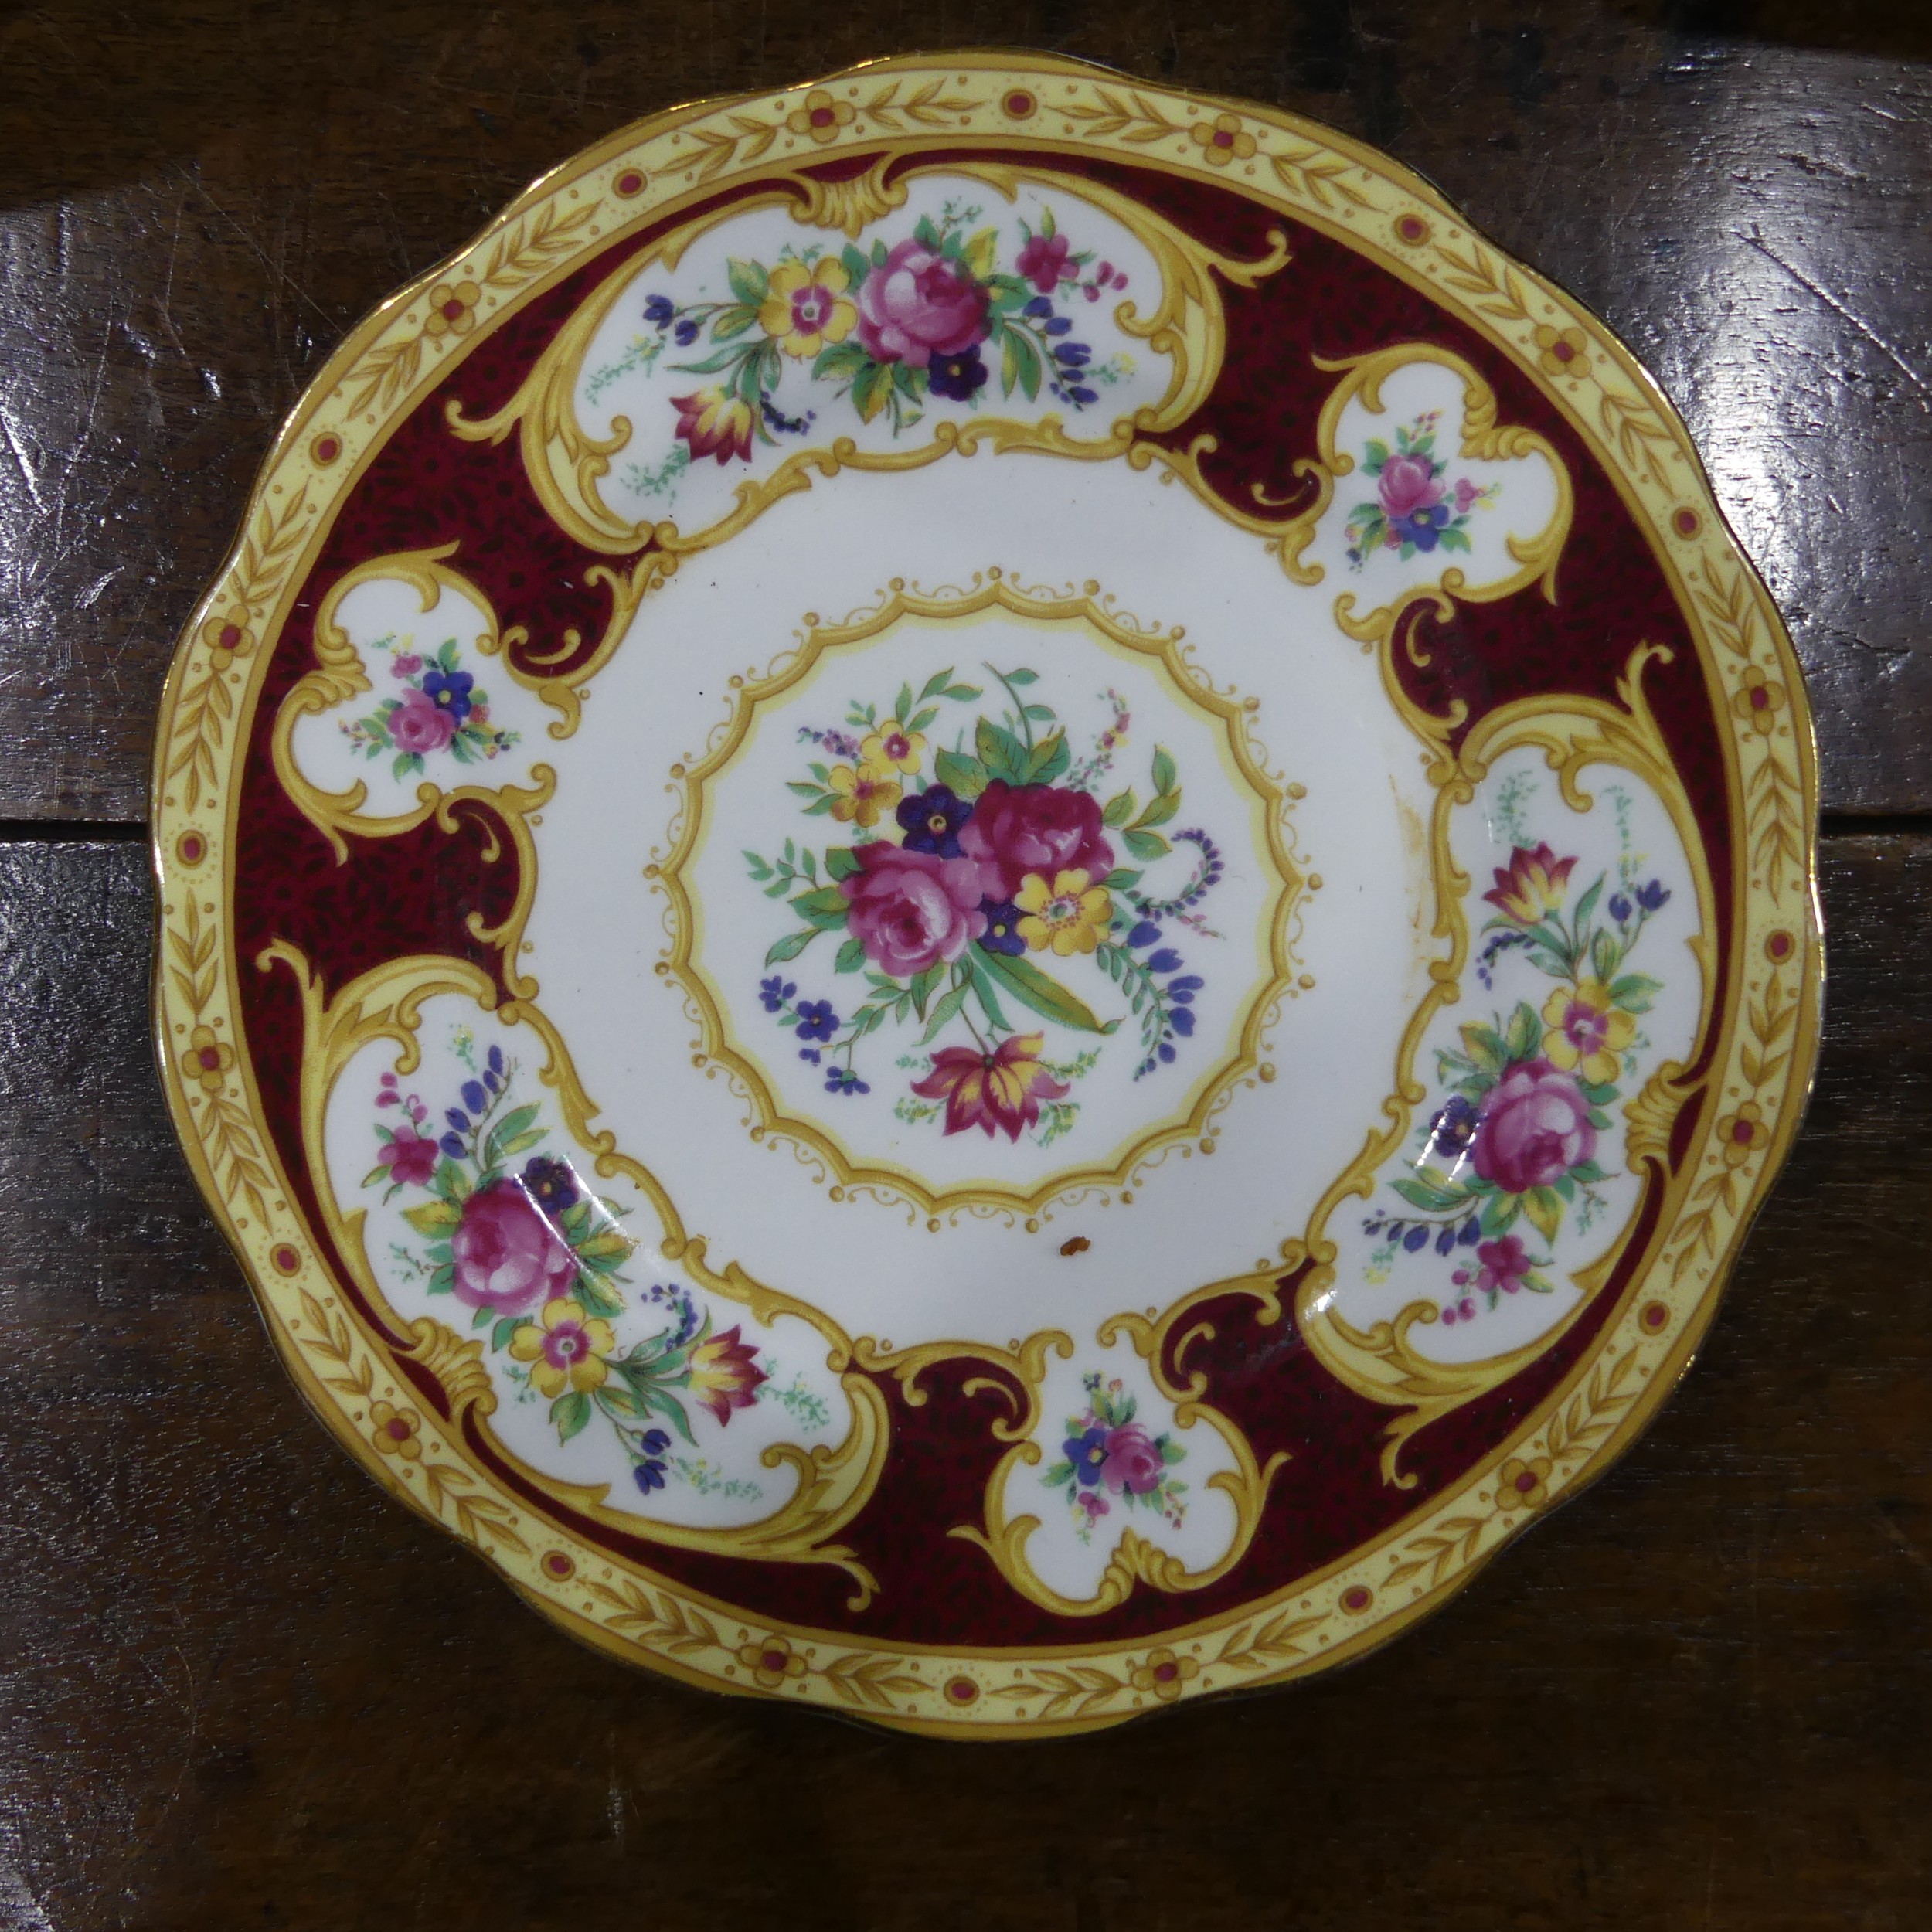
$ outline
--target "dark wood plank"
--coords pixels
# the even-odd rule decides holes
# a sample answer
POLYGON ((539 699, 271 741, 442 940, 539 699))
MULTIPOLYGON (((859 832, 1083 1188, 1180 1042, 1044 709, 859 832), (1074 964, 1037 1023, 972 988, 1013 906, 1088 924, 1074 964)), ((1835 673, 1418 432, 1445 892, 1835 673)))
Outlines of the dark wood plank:
POLYGON ((0 1522, 0 1923, 73 1931, 273 1927, 701 1925, 1015 1932, 1231 1932, 1381 1924, 1451 1928, 1915 1928, 1924 1922, 1932 1747, 1932 1403, 1922 1199, 1932 1182, 1932 1052, 1920 992, 1932 971, 1932 833, 1833 839, 1825 868, 1835 978, 1826 1057, 1810 1122, 1700 1362, 1651 1433, 1597 1489, 1496 1563, 1445 1614, 1355 1668, 1308 1685, 1059 1745, 946 1747, 663 1685, 576 1647, 522 1609, 471 1558, 382 1498, 301 1410, 172 1149, 145 1039, 148 894, 138 845, 0 845, 0 1458, 11 1475, 0 1522))
POLYGON ((455 247, 526 180, 625 121, 683 98, 792 80, 842 63, 946 42, 1043 44, 1184 83, 1281 102, 1369 137, 1430 174, 1493 234, 1595 304, 1649 360, 1692 422, 1725 504, 1791 617, 1818 699, 1830 807, 1874 812, 1932 806, 1932 653, 1920 626, 1932 589, 1913 509, 1932 495, 1932 230, 1922 210, 1932 168, 1932 19, 1883 0, 1671 0, 1529 8, 1511 0, 1239 0, 1225 7, 975 0, 938 14, 863 0, 832 10, 790 0, 719 0, 699 9, 543 0, 481 15, 421 0, 264 8, 233 0, 158 12, 101 0, 49 0, 0 22, 0 818, 135 819, 141 814, 151 713, 176 631, 224 553, 274 427, 346 327, 399 283, 455 247))

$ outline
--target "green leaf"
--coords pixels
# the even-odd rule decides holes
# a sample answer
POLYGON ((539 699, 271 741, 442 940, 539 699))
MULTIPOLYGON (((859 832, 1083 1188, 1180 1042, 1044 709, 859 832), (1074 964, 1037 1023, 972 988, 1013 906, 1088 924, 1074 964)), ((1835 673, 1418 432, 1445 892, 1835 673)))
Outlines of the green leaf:
POLYGON ((860 865, 855 852, 852 848, 835 846, 827 849, 824 855, 825 873, 831 880, 837 882, 854 875, 860 870, 860 865))
POLYGON ((1117 828, 1125 825, 1133 817, 1137 801, 1134 790, 1129 788, 1116 794, 1105 804, 1102 815, 1104 825, 1111 828, 1117 828))
POLYGON ((589 1314, 607 1317, 614 1316, 623 1311, 621 1298, 597 1281, 594 1274, 580 1274, 572 1292, 589 1314))
POLYGON ((1614 972, 1619 956, 1617 944, 1613 936, 1607 931, 1599 930, 1594 937, 1590 948, 1590 961, 1593 975, 1600 981, 1607 980, 1614 972))
POLYGON ((920 1016, 923 1019, 933 994, 945 978, 945 968, 936 964, 915 975, 910 982, 910 991, 920 1016))
POLYGON ((1124 893, 1138 884, 1143 875, 1137 870, 1117 867, 1100 882, 1104 887, 1111 892, 1124 893))
POLYGON ((849 341, 825 348, 814 360, 812 372, 815 379, 831 380, 850 379, 870 363, 870 359, 857 342, 849 341))
POLYGON ((1038 682, 1039 673, 1028 668, 1019 668, 1005 674, 1006 682, 1015 688, 1022 688, 1038 682))
POLYGON ((523 1323, 522 1317, 511 1316, 498 1320, 492 1331, 490 1346, 494 1349, 500 1349, 506 1346, 510 1338, 523 1323))
POLYGON ((1459 1192, 1451 1192, 1432 1185, 1424 1181, 1405 1176, 1391 1182, 1395 1192, 1413 1205, 1427 1213, 1437 1213, 1449 1212, 1463 1204, 1464 1196, 1459 1192))
POLYGON ((488 1138, 488 1147, 498 1148, 505 1141, 528 1130, 536 1120, 540 1110, 537 1104, 526 1104, 513 1109, 498 1122, 488 1138))
POLYGON ((1029 756, 1019 739, 984 716, 978 723, 975 750, 990 778, 1001 779, 1016 787, 1026 784, 1029 756))
POLYGON ((1611 999, 1618 1005, 1635 1015, 1650 1011, 1655 995, 1663 989, 1660 981, 1641 974, 1631 974, 1617 979, 1608 988, 1611 999))
POLYGON ((840 258, 849 278, 849 292, 855 293, 868 274, 870 266, 866 256, 849 242, 842 249, 840 258))
POLYGON ((854 375, 850 393, 853 403, 864 420, 870 422, 885 408, 892 393, 892 379, 887 369, 869 360, 854 375))
POLYGON ((457 1207, 444 1201, 434 1200, 404 1210, 403 1219, 420 1233, 432 1236, 450 1231, 457 1226, 461 1219, 461 1212, 457 1207))
POLYGON ((773 876, 771 867, 757 854, 747 849, 742 855, 748 862, 752 879, 761 881, 773 876))
POLYGON ((1439 547, 1446 550, 1464 553, 1471 552, 1472 547, 1466 532, 1454 525, 1441 529, 1438 535, 1439 547))
POLYGON ((703 375, 716 373, 726 370, 738 369, 745 360, 746 351, 734 346, 723 349, 699 361, 672 366, 676 372, 703 375))
POLYGON ((1002 988, 1043 1016, 1075 1030, 1100 1034, 1111 1033, 1118 1027, 1119 1020, 1102 1022, 1082 1001, 1036 967, 1024 955, 1009 957, 981 950, 975 964, 989 974, 1002 988))
POLYGON ((811 924, 821 930, 830 930, 845 926, 851 904, 838 886, 828 886, 798 895, 790 900, 791 906, 811 924))
POLYGON ((952 751, 942 750, 936 754, 934 774, 939 782, 951 789, 960 799, 969 801, 978 798, 985 787, 988 777, 986 767, 976 759, 968 758, 952 751))
POLYGON ((550 1405, 550 1419, 557 1428, 560 1443, 566 1443, 586 1427, 590 1417, 590 1405, 587 1394, 574 1389, 558 1398, 550 1405))
POLYGON ((1480 1022, 1467 1022, 1460 1029, 1459 1036, 1469 1059, 1478 1068, 1493 1076, 1500 1073, 1510 1056, 1502 1037, 1494 1029, 1480 1022))
POLYGON ((1168 841, 1160 833, 1128 828, 1121 835, 1131 855, 1144 862, 1150 862, 1165 855, 1171 849, 1168 841))
POLYGON ((1369 474, 1378 474, 1388 461, 1390 453, 1387 444, 1379 439, 1371 439, 1364 446, 1365 461, 1364 468, 1369 474))
POLYGON ((713 342, 726 342, 743 335, 756 324, 758 317, 755 309, 739 308, 726 311, 714 324, 712 334, 713 342))
POLYGON ((787 936, 774 944, 765 956, 764 964, 767 966, 786 962, 799 956, 817 936, 820 928, 810 927, 787 936))
POLYGON ((1035 746, 1028 763, 1028 784, 1046 784, 1065 771, 1071 762, 1064 731, 1056 731, 1035 746))
POLYGON ((1562 1223, 1564 1203, 1553 1189, 1537 1187, 1521 1197, 1525 1215, 1546 1240, 1553 1241, 1562 1223))
POLYGON ((974 990, 991 1025, 1003 1030, 1012 1030, 997 996, 997 983, 984 962, 991 956, 982 947, 976 944, 969 947, 964 957, 972 976, 974 990))
POLYGON ((835 972, 843 974, 857 971, 863 964, 866 955, 862 941, 856 937, 850 937, 841 946, 835 961, 835 972))
POLYGON ((969 981, 951 988, 935 1005, 931 1018, 917 1044, 922 1048, 930 1043, 961 1012, 971 990, 969 981))
POLYGON ((1159 794, 1151 799, 1135 821, 1138 828, 1151 828, 1168 821, 1177 814, 1181 804, 1181 794, 1177 790, 1169 790, 1159 794))
POLYGON ((1151 774, 1153 787, 1156 792, 1164 794, 1176 790, 1176 768, 1172 756, 1164 748, 1157 747, 1152 764, 1151 774))
POLYGON ((906 723, 915 701, 910 682, 903 682, 894 706, 894 715, 902 726, 906 723))
POLYGON ((509 1159, 540 1144, 547 1136, 547 1130, 539 1128, 531 1130, 514 1136, 497 1150, 497 1158, 509 1159))
POLYGON ((581 1243, 577 1251, 580 1257, 588 1260, 610 1259, 621 1260, 628 1257, 637 1244, 618 1230, 607 1226, 581 1243))
POLYGON ((757 263, 733 257, 727 260, 727 280, 736 299, 754 309, 764 301, 769 291, 768 272, 757 263))
POLYGON ((1520 1002, 1511 1015, 1505 1041, 1506 1058, 1512 1062, 1533 1056, 1541 1041, 1542 1027, 1537 1012, 1526 1002, 1520 1002))

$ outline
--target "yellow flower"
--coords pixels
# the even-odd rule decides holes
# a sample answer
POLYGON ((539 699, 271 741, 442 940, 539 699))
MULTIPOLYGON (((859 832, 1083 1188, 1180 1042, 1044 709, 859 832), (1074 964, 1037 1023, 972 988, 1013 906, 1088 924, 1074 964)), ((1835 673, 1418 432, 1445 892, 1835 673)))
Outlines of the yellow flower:
POLYGON ((1583 375, 1589 367, 1586 337, 1580 329, 1573 327, 1560 330, 1547 325, 1539 325, 1534 331, 1534 339, 1539 352, 1539 362, 1544 372, 1553 376, 1583 375))
POLYGON ((531 1383, 546 1397, 557 1397, 568 1387, 577 1393, 589 1392, 603 1384, 608 1374, 605 1358, 615 1345, 615 1335, 609 1323, 600 1318, 587 1318, 581 1304, 573 1298, 560 1298, 549 1301, 542 1311, 541 1325, 526 1321, 513 1331, 509 1344, 510 1354, 517 1360, 529 1363, 531 1383))
POLYGON ((1733 695, 1731 705, 1736 716, 1764 736, 1769 737, 1777 728, 1777 713, 1783 708, 1787 697, 1783 685, 1767 678, 1762 671, 1753 666, 1743 672, 1743 689, 1733 695))
POLYGON ((786 127, 794 136, 808 137, 822 145, 835 140, 840 130, 853 121, 855 110, 846 101, 836 100, 826 90, 819 87, 808 93, 801 107, 791 111, 787 117, 786 127))
POLYGON ((1546 1457, 1526 1460, 1512 1458, 1503 1462, 1498 1473, 1497 1505, 1504 1512, 1538 1508, 1548 1498, 1547 1480, 1553 1464, 1546 1457))
POLYGON ((225 1075, 234 1063, 235 1054, 233 1046, 219 1040, 212 1029, 204 1025, 196 1026, 191 1033, 189 1049, 182 1056, 180 1063, 185 1077, 198 1083, 206 1094, 219 1094, 225 1084, 225 1075))
POLYGON ((862 761, 856 770, 849 766, 835 767, 827 780, 830 790, 837 795, 830 815, 841 823, 855 822, 864 828, 875 825, 882 815, 897 806, 902 794, 902 787, 893 778, 891 767, 862 761))
POLYGON ((468 334, 475 325, 475 307, 482 291, 477 283, 466 280, 454 284, 442 283, 433 287, 429 297, 429 312, 424 324, 425 332, 431 336, 468 334))
POLYGON ((758 311, 758 324, 786 355, 798 358, 815 357, 826 344, 841 342, 851 332, 859 317, 856 305, 849 295, 849 275, 840 260, 828 257, 811 267, 799 262, 782 262, 770 272, 767 295, 758 311))
POLYGON ((787 1681, 802 1676, 808 1668, 805 1658, 794 1651, 787 1638, 774 1634, 757 1641, 749 1641, 740 1647, 736 1655, 740 1665, 751 1672, 756 1682, 764 1689, 776 1689, 787 1681))
POLYGON ((374 1447, 383 1455, 399 1455, 408 1461, 419 1460, 423 1451, 419 1436, 420 1417, 414 1410, 399 1410, 386 1401, 377 1400, 372 1404, 370 1416, 374 1447))
POLYGON ((1090 885, 1090 874, 1083 869, 1056 873, 1049 888, 1043 874, 1026 876, 1014 901, 1022 914, 1017 929, 1029 948, 1038 952, 1049 947, 1057 956, 1093 953, 1111 924, 1111 900, 1106 889, 1090 885))
POLYGON ((1597 979, 1584 979, 1573 986, 1560 986, 1546 1002, 1542 1015, 1546 1029, 1543 1041, 1545 1056, 1555 1066, 1576 1073, 1584 1081, 1594 1084, 1614 1080, 1621 1070, 1621 1056, 1635 1035, 1634 1016, 1614 1005, 1607 988, 1597 979))
POLYGON ((1131 1668, 1130 1680, 1134 1689, 1142 1692, 1151 1692, 1162 1702, 1172 1702, 1180 1696, 1183 1684, 1199 1674, 1199 1665, 1193 1658, 1178 1655, 1172 1649, 1163 1648, 1150 1651, 1144 1662, 1131 1668))
POLYGON ((1196 122, 1191 129, 1192 140, 1204 150, 1204 157, 1210 166, 1225 167, 1233 159, 1248 159, 1257 151, 1255 137, 1243 130, 1239 117, 1226 112, 1216 116, 1212 123, 1196 122))
POLYGON ((920 768, 926 740, 922 734, 906 731, 895 723, 867 736, 861 743, 859 753, 862 764, 880 770, 892 770, 905 774, 916 773, 920 768))
POLYGON ((1770 1132, 1758 1103, 1749 1100, 1741 1104, 1736 1112, 1719 1121, 1717 1131, 1723 1156, 1728 1167, 1739 1167, 1767 1142, 1770 1132))

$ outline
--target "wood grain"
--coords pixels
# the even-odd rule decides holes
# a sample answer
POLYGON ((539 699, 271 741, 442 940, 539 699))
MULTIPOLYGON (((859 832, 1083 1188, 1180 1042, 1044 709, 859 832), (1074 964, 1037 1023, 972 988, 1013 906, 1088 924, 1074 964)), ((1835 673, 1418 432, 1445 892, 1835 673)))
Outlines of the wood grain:
POLYGON ((240 0, 131 12, 111 0, 67 0, 16 10, 0 29, 0 818, 138 819, 152 707, 175 637, 233 537, 250 477, 281 418, 345 329, 399 284, 456 248, 526 181, 624 122, 685 98, 787 82, 852 60, 954 42, 1039 44, 1189 84, 1276 101, 1368 137, 1430 175, 1500 242, 1566 284, 1626 335, 1686 413, 1723 503, 1789 616, 1819 699, 1829 809, 1903 810, 1932 790, 1932 651, 1921 632, 1928 578, 1910 506, 1932 495, 1932 233, 1921 200, 1932 167, 1932 19, 1911 8, 1743 4, 1523 5, 1516 0, 1241 0, 1223 8, 976 0, 934 13, 862 0, 834 9, 787 0, 719 0, 688 10, 546 0, 481 14, 430 0, 262 8, 240 0))
POLYGON ((1932 1182, 1932 1051, 1918 992, 1932 972, 1932 832, 1834 840, 1825 880, 1836 973, 1827 1048, 1810 1122, 1699 1362, 1647 1437, 1594 1492, 1506 1555, 1440 1616, 1358 1666, 1304 1686, 1055 1745, 943 1747, 668 1686, 581 1650, 522 1608, 471 1557, 382 1497, 302 1410, 173 1151, 145 1039, 148 898, 142 852, 127 843, 0 846, 0 1459, 12 1474, 0 1526, 0 1923, 82 1929, 653 1924, 1017 1932, 1251 1932, 1255 1927, 1891 1928, 1923 1923, 1932 1752, 1932 1478, 1923 1197, 1932 1182))

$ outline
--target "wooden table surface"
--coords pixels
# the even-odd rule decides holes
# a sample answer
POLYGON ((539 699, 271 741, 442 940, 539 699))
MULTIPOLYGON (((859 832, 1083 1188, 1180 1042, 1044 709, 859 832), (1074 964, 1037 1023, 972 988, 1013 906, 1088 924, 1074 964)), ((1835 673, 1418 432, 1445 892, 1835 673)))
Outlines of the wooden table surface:
POLYGON ((1932 1041, 1923 989, 1932 970, 1932 17, 1907 0, 1276 0, 815 5, 798 0, 619 3, 126 5, 20 5, 0 22, 0 1923, 10 1928, 782 1927, 1220 1932, 1284 1927, 1915 1928, 1932 1923, 1932 1041), (452 250, 528 179, 630 119, 696 95, 781 83, 874 54, 1004 42, 1285 104, 1369 138, 1428 174, 1490 234, 1593 304, 1645 359, 1688 419, 1730 518, 1784 609, 1808 670, 1824 757, 1830 1023, 1811 1119, 1699 1361, 1655 1427, 1610 1476, 1393 1648, 1308 1685, 1054 1745, 949 1747, 706 1696, 624 1671, 540 1624, 463 1550, 382 1498, 303 1410, 173 1148, 145 1039, 151 907, 141 825, 152 709, 179 628, 228 545, 275 425, 347 327, 394 286, 452 250))

